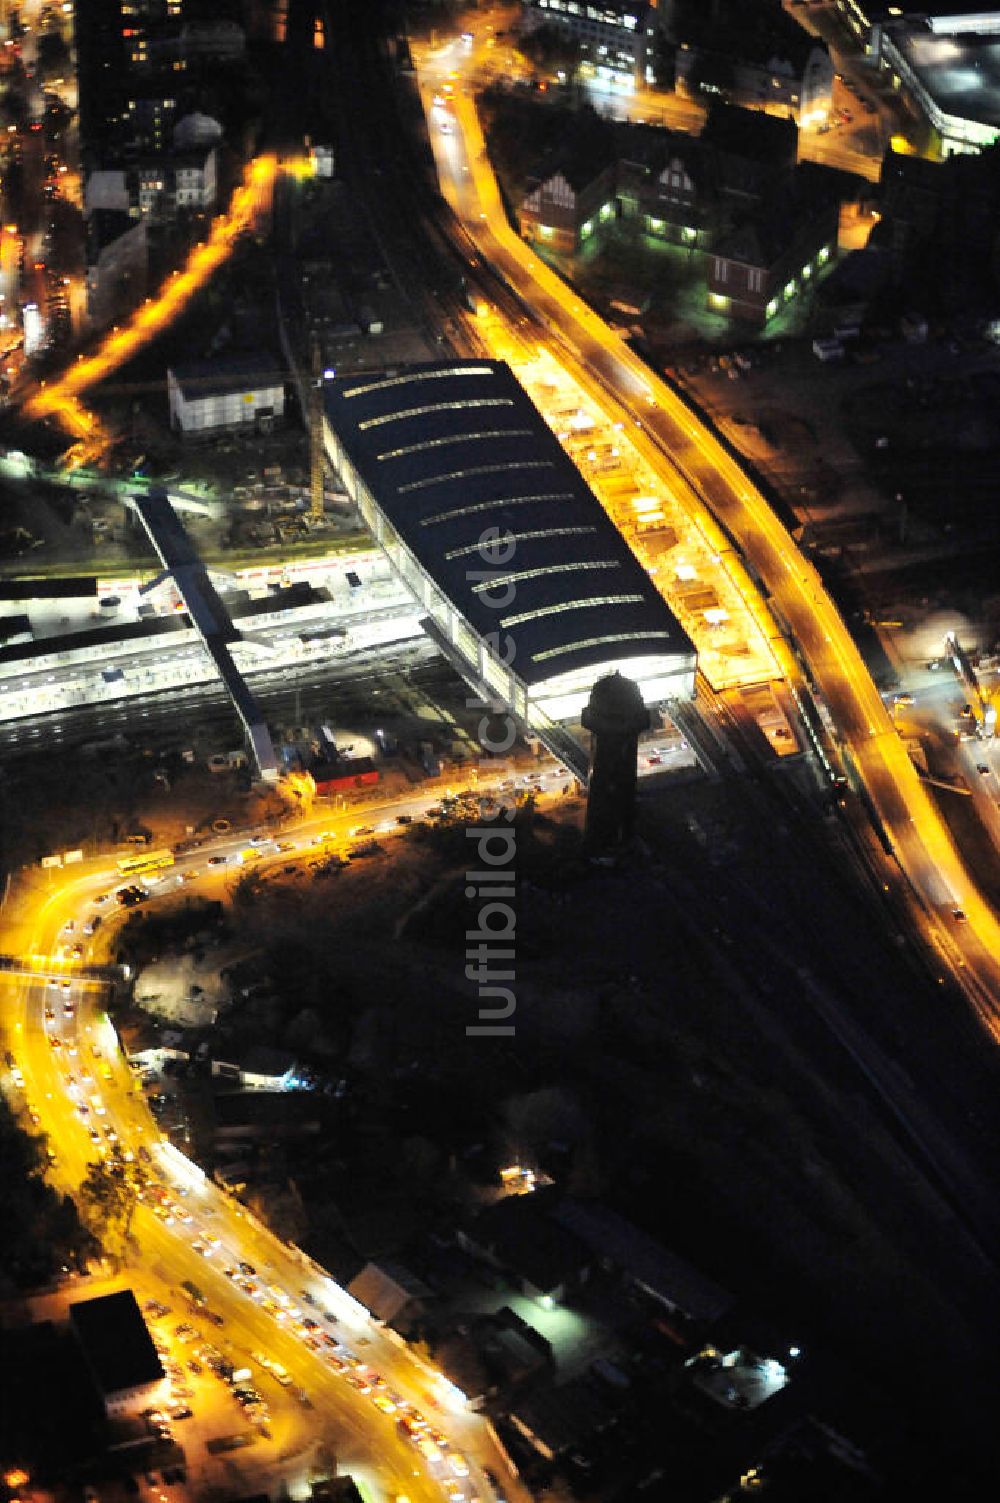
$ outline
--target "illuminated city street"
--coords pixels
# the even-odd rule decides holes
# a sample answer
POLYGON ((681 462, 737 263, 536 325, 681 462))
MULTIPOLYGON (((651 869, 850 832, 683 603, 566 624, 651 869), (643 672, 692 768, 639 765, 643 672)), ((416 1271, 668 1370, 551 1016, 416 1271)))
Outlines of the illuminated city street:
POLYGON ((990 1332, 1000 1319, 996 1138, 1000 1128, 1000 674, 997 252, 1000 4, 873 7, 864 0, 400 0, 366 7, 355 0, 28 0, 0 8, 0 817, 0 1371, 0 1503, 699 1503, 988 1497, 999 1466, 990 1332))
MULTIPOLYGON (((996 997, 1000 994, 1000 923, 972 882, 948 832, 920 780, 848 632, 813 567, 802 556, 760 493, 683 403, 510 229, 489 163, 473 100, 462 90, 455 96, 454 115, 459 131, 443 140, 432 132, 443 188, 482 253, 496 263, 549 329, 556 347, 580 362, 614 391, 625 416, 646 430, 664 457, 670 484, 678 485, 678 474, 702 496, 719 521, 729 529, 783 615, 897 852, 900 864, 933 917, 927 921, 947 931, 947 949, 959 952, 975 983, 966 989, 984 1024, 1000 1039, 996 997), (958 928, 951 915, 958 908, 968 919, 958 928)), ((430 116, 437 82, 461 62, 461 51, 448 49, 425 62, 424 102, 430 116)))

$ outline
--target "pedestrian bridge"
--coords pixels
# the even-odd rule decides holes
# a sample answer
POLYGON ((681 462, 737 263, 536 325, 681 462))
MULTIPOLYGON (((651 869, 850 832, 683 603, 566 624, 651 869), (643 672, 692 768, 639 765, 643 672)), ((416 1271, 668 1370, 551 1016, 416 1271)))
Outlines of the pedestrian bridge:
POLYGON ((53 956, 31 955, 24 956, 0 954, 0 974, 7 974, 15 977, 40 981, 47 980, 62 982, 107 984, 127 980, 126 970, 123 966, 111 964, 92 964, 70 960, 64 960, 53 956))

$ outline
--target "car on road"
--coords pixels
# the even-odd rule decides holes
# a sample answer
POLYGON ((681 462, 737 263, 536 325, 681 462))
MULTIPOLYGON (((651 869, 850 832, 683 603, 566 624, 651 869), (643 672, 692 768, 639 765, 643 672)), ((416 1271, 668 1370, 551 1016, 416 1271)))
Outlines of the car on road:
POLYGON ((952 909, 952 917, 958 922, 963 922, 967 921, 967 914, 960 908, 956 907, 952 909))
POLYGON ((219 855, 215 855, 208 858, 208 865, 215 866, 225 865, 229 859, 225 856, 219 855))

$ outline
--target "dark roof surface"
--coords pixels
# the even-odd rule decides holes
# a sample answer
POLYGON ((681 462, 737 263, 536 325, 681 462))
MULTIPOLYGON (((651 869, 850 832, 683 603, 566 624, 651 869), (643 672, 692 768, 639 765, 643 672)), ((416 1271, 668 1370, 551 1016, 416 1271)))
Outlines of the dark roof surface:
POLYGON ((942 37, 918 22, 897 21, 888 23, 887 32, 939 108, 947 114, 989 125, 1000 125, 1000 42, 996 35, 984 35, 973 32, 954 32, 942 37))
POLYGON ((652 1294, 696 1320, 710 1321, 718 1318, 732 1306, 732 1296, 634 1225, 603 1205, 566 1198, 553 1212, 553 1218, 583 1240, 599 1257, 610 1260, 652 1294))
POLYGON ((481 637, 500 632, 514 640, 513 671, 528 685, 621 657, 676 654, 693 663, 693 646, 554 435, 504 362, 481 360, 412 367, 401 374, 343 378, 326 387, 326 416, 382 512, 435 584, 481 637), (482 552, 483 539, 505 539, 496 553, 482 552))
POLYGON ((496 1202, 478 1214, 467 1233, 471 1241, 492 1253, 495 1258, 528 1281, 543 1294, 552 1291, 585 1268, 591 1260, 591 1251, 576 1233, 546 1216, 546 1199, 536 1192, 534 1196, 510 1196, 496 1202))
POLYGON ((256 389, 283 384, 285 379, 282 360, 265 351, 220 356, 207 360, 182 363, 172 367, 170 372, 176 381, 186 401, 243 390, 256 389))
POLYGON ((69 1308, 70 1319, 103 1394, 107 1396, 121 1390, 155 1382, 164 1376, 162 1365, 133 1293, 129 1289, 72 1304, 69 1308))
POLYGON ((772 268, 795 250, 799 238, 808 232, 819 216, 831 213, 834 205, 849 197, 854 190, 856 179, 808 162, 799 166, 788 178, 777 184, 761 203, 726 235, 721 238, 714 251, 717 255, 755 266, 772 268))
POLYGON ((97 579, 92 576, 68 577, 38 577, 0 579, 0 600, 21 600, 59 598, 79 598, 97 596, 97 579))

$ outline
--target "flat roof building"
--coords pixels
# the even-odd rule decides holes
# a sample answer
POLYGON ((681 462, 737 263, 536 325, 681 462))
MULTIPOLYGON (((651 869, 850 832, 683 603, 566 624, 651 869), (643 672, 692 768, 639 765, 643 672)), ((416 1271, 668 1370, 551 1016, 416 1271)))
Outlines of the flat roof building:
POLYGON ((115 1293, 70 1304, 69 1318, 109 1415, 133 1412, 153 1404, 164 1394, 166 1387, 164 1370, 132 1290, 123 1290, 115 1293))
POLYGON ((898 8, 872 26, 869 47, 883 72, 889 74, 895 87, 905 92, 915 108, 937 132, 941 156, 978 152, 1000 140, 1000 7, 984 10, 968 5, 959 9, 926 6, 921 13, 899 16, 898 8))
POLYGON ((455 361, 388 373, 337 379, 326 386, 326 447, 331 462, 399 576, 429 614, 424 626, 466 677, 540 734, 580 712, 596 679, 617 670, 638 682, 646 703, 692 697, 696 656, 694 647, 559 442, 505 363, 487 360, 455 361))
POLYGON ((656 5, 646 0, 597 0, 596 4, 581 0, 524 0, 521 24, 526 31, 547 25, 559 27, 574 37, 589 73, 604 82, 631 83, 640 86, 653 81, 650 66, 659 20, 656 5))
POLYGON ((835 7, 855 35, 867 46, 871 41, 874 30, 880 22, 896 18, 922 18, 928 20, 934 30, 945 31, 950 29, 1000 32, 1000 5, 979 0, 834 0, 835 7))
POLYGON ((167 374, 171 427, 186 437, 250 428, 265 432, 284 416, 284 377, 275 358, 262 352, 224 356, 169 368, 167 374))

